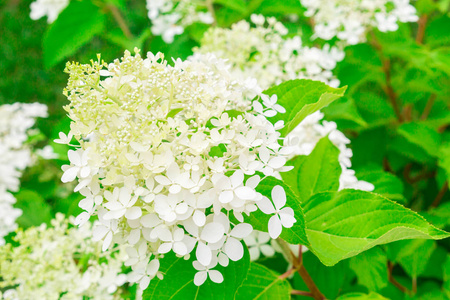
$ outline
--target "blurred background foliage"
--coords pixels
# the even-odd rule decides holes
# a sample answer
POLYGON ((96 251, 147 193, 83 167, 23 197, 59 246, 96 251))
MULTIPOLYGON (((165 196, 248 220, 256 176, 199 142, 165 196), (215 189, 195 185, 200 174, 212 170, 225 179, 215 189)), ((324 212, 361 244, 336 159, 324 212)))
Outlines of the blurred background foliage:
MULTIPOLYGON (((359 179, 375 184, 375 191, 418 212, 436 226, 448 230, 450 223, 450 194, 447 189, 450 172, 450 96, 450 30, 449 1, 418 0, 414 2, 421 19, 416 23, 400 24, 399 31, 387 33, 370 32, 367 43, 346 47, 345 58, 334 71, 342 86, 349 85, 346 96, 324 109, 326 119, 337 123, 339 128, 352 140, 353 166, 359 179)), ((124 49, 141 48, 143 53, 148 51, 165 53, 166 57, 186 58, 198 44, 207 25, 193 24, 171 44, 167 44, 159 37, 151 35, 145 2, 140 0, 126 1, 115 0, 103 1, 98 13, 101 23, 92 25, 97 29, 69 44, 66 53, 52 52, 52 44, 65 42, 53 37, 45 18, 34 22, 29 16, 30 0, 0 0, 0 104, 18 102, 40 102, 49 106, 49 118, 37 121, 42 134, 36 138, 35 144, 51 144, 60 157, 54 161, 43 160, 27 170, 22 179, 22 188, 16 196, 24 214, 18 221, 22 228, 47 222, 58 212, 75 215, 81 211, 77 205, 80 195, 71 192, 73 187, 60 184, 60 167, 67 162, 67 147, 53 142, 60 131, 67 132, 69 122, 62 107, 67 103, 62 92, 68 77, 63 71, 66 60, 86 63, 100 53, 106 62, 122 56, 124 49), (120 11, 130 30, 128 38, 108 9, 111 5, 120 11)), ((421 240, 403 241, 377 247, 331 267, 324 267, 312 253, 304 253, 304 262, 318 286, 328 298, 334 299, 347 292, 363 292, 374 291, 390 299, 450 299, 450 240, 441 241, 421 240)), ((320 41, 309 42, 312 29, 298 0, 251 0, 243 1, 232 0, 215 2, 218 26, 227 27, 239 20, 248 18, 253 13, 275 16, 284 22, 292 35, 301 34, 304 43, 323 45, 320 41), (298 15, 297 19, 287 18, 288 13, 298 15)), ((263 260, 263 264, 281 273, 287 269, 275 256, 263 260)), ((295 289, 305 289, 305 285, 297 274, 292 280, 295 289)), ((56 30, 65 30, 67 35, 80 28, 69 24, 56 30)), ((364 299, 382 299, 375 295, 364 299)))

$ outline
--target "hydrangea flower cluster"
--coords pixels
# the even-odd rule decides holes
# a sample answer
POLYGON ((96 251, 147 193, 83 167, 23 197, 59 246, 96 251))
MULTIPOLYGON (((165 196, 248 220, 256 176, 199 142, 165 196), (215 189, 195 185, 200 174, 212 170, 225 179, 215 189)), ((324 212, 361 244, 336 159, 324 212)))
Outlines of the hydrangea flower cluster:
POLYGON ((174 0, 147 0, 148 17, 152 22, 152 26, 151 30, 154 35, 162 36, 162 39, 167 43, 173 43, 175 35, 179 35, 184 32, 184 28, 194 23, 212 24, 214 21, 213 17, 206 9, 204 1, 174 0))
MULTIPOLYGON (((186 61, 174 60, 174 66, 168 65, 161 53, 154 55, 150 52, 144 60, 137 51, 135 56, 126 51, 123 58, 110 64, 95 62, 91 65, 67 64, 66 71, 71 75, 65 93, 71 103, 65 108, 72 120, 70 134, 61 134, 60 142, 69 143, 74 136, 81 146, 69 152, 70 165, 63 166, 62 182, 79 181, 75 189, 86 197, 79 204, 86 211, 77 217, 77 223, 82 224, 96 213, 101 224, 93 229, 94 240, 103 240, 103 249, 108 249, 113 242, 127 243, 129 259, 125 264, 133 268, 128 280, 139 283, 141 289, 145 289, 154 276, 162 277, 159 271, 159 260, 169 251, 187 259, 195 249, 194 266, 198 271, 194 279, 195 285, 201 285, 208 277, 215 282, 221 282, 223 277, 214 267, 218 264, 226 267, 230 260, 236 261, 242 258, 244 251, 241 240, 252 232, 252 226, 244 222, 244 216, 259 209, 272 215, 268 230, 274 238, 280 234, 282 227, 292 227, 295 221, 293 209, 287 208, 281 198, 275 201, 276 210, 271 201, 255 190, 263 176, 279 176, 279 172, 288 171, 290 167, 285 166, 290 149, 284 146, 279 131, 283 123, 272 124, 265 118, 285 110, 272 101, 252 102, 248 95, 259 94, 264 100, 268 99, 254 81, 236 81, 223 61, 211 56, 186 61)), ((277 186, 278 193, 285 193, 281 187, 277 186)), ((276 102, 276 95, 270 98, 276 102)))
POLYGON ((337 62, 344 58, 344 53, 335 47, 326 46, 322 49, 304 46, 299 35, 292 38, 286 37, 288 30, 284 25, 272 17, 266 18, 261 15, 251 15, 251 23, 243 21, 233 24, 231 29, 214 27, 209 29, 205 34, 199 48, 194 49, 194 53, 212 53, 218 57, 226 59, 232 66, 231 72, 239 79, 250 77, 256 78, 260 86, 265 89, 288 80, 306 78, 321 81, 335 87, 339 86, 339 82, 331 72, 335 67, 337 62))
POLYGON ((65 9, 69 3, 69 0, 36 0, 30 4, 31 11, 30 14, 30 19, 37 20, 47 15, 47 23, 51 23, 56 20, 61 11, 65 9))
POLYGON ((5 243, 4 238, 8 233, 13 231, 17 228, 16 219, 22 214, 21 210, 13 207, 16 200, 10 192, 14 192, 18 191, 20 183, 19 179, 24 169, 32 163, 32 155, 31 150, 25 143, 28 138, 29 129, 34 125, 36 117, 47 117, 47 106, 37 103, 29 104, 15 103, 0 106, 0 245, 5 243))
POLYGON ((47 227, 45 223, 38 227, 32 227, 24 231, 18 231, 15 240, 19 245, 13 248, 11 244, 0 247, 0 288, 6 289, 2 296, 0 292, 0 299, 8 300, 33 299, 120 299, 116 289, 126 282, 126 274, 121 273, 122 262, 126 256, 125 251, 117 251, 113 254, 101 252, 101 244, 90 239, 91 233, 91 224, 88 223, 79 228, 72 226, 63 214, 57 214, 56 219, 52 220, 52 227, 47 227))
MULTIPOLYGON (((286 38, 287 29, 274 18, 265 18, 260 15, 252 15, 251 18, 256 27, 252 27, 248 22, 244 21, 234 24, 231 29, 213 28, 206 32, 201 47, 195 49, 196 54, 210 52, 219 57, 227 60, 231 65, 231 73, 238 78, 255 77, 262 88, 266 89, 286 80, 304 78, 322 81, 337 88, 339 82, 332 73, 337 61, 343 60, 343 53, 335 48, 326 48, 322 50, 315 48, 302 47, 300 37, 286 38)), ((358 181, 353 170, 349 169, 351 164, 352 151, 346 146, 351 142, 337 128, 336 123, 324 121, 320 123, 323 117, 322 112, 317 112, 304 119, 300 125, 288 135, 285 145, 290 146, 293 151, 291 157, 295 155, 309 155, 319 140, 328 135, 330 139, 341 152, 339 158, 342 169, 340 188, 352 188, 370 191, 374 189, 372 184, 362 181, 358 181)))
POLYGON ((416 13, 416 9, 411 5, 409 0, 306 0, 300 0, 301 4, 307 9, 305 15, 313 18, 314 22, 314 26, 315 36, 325 40, 329 40, 336 37, 348 44, 353 45, 366 41, 366 32, 372 28, 378 28, 381 32, 395 31, 399 28, 397 22, 415 22, 419 19, 416 13))

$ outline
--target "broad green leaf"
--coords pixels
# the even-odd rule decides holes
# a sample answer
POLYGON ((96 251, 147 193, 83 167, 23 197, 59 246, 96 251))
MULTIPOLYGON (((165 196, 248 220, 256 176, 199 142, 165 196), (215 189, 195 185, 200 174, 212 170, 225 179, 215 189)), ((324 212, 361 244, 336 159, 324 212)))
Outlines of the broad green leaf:
MULTIPOLYGON (((354 100, 352 98, 344 97, 332 103, 327 107, 322 110, 325 114, 327 120, 335 121, 336 122, 349 121, 354 128, 356 124, 363 128, 369 125, 363 118, 359 112, 354 100)), ((341 129, 342 130, 341 126, 337 126, 341 129)))
POLYGON ((409 276, 416 278, 423 273, 432 254, 436 248, 436 242, 431 240, 403 240, 405 241, 400 241, 390 244, 387 248, 389 257, 391 261, 399 263, 409 276))
POLYGON ((372 292, 368 293, 370 294, 356 293, 352 293, 346 294, 336 299, 339 300, 388 300, 388 298, 386 298, 376 293, 372 292))
MULTIPOLYGON (((316 256, 309 251, 303 253, 303 264, 311 277, 318 288, 324 295, 328 299, 336 299, 339 294, 346 286, 352 282, 355 277, 352 271, 350 270, 348 261, 342 261, 331 267, 323 265, 316 256)), ((299 290, 308 290, 308 289, 302 278, 297 274, 295 274, 294 279, 293 288, 299 290)), ((311 299, 309 298, 300 298, 303 299, 311 299)))
POLYGON ((231 261, 227 267, 222 267, 219 265, 213 269, 220 271, 224 277, 224 281, 219 284, 213 282, 208 278, 204 284, 199 287, 193 283, 194 277, 197 272, 192 265, 195 255, 191 255, 191 259, 187 260, 176 257, 173 253, 166 255, 159 261, 161 262, 160 271, 165 275, 163 280, 155 279, 151 281, 150 286, 144 291, 143 298, 145 300, 156 299, 160 300, 169 299, 191 300, 200 299, 234 299, 238 289, 242 284, 246 277, 250 266, 249 254, 247 249, 244 245, 244 257, 240 260, 236 262, 231 261))
POLYGON ((51 213, 51 208, 45 201, 37 192, 30 190, 26 190, 22 189, 16 196, 17 202, 14 206, 18 208, 22 209, 23 213, 17 220, 18 225, 23 228, 27 228, 31 226, 38 226, 44 223, 50 224, 50 221, 53 217, 51 213))
POLYGON ((90 1, 85 0, 83 1, 71 1, 65 10, 63 10, 55 22, 51 25, 46 33, 43 41, 44 59, 45 66, 49 68, 76 52, 79 48, 88 42, 95 35, 103 31, 105 20, 105 16, 101 10, 90 1))
POLYGON ((338 159, 340 152, 333 143, 331 143, 328 137, 323 137, 317 144, 311 154, 303 158, 299 163, 295 165, 294 169, 288 172, 294 174, 285 182, 294 188, 300 197, 303 204, 313 195, 320 192, 331 191, 337 191, 339 187, 339 180, 342 170, 338 159))
POLYGON ((121 29, 116 29, 108 32, 105 37, 110 41, 115 44, 121 47, 125 50, 134 51, 134 48, 142 49, 145 41, 147 39, 151 36, 151 32, 149 28, 147 28, 136 38, 131 40, 125 36, 121 29))
POLYGON ((291 287, 289 283, 286 279, 280 279, 278 274, 264 266, 257 263, 252 262, 246 278, 243 283, 239 288, 236 295, 235 300, 250 300, 248 299, 261 300, 265 299, 268 300, 282 300, 290 298, 291 287))
POLYGON ((443 280, 443 262, 445 262, 447 255, 447 250, 443 247, 438 246, 433 252, 429 259, 427 260, 427 264, 423 272, 421 273, 420 277, 433 278, 439 280, 443 280))
POLYGON ((444 281, 443 288, 444 292, 448 299, 449 297, 450 299, 450 255, 447 255, 447 259, 446 260, 443 268, 444 272, 444 281))
MULTIPOLYGON (((294 211, 297 222, 290 228, 284 228, 280 237, 292 244, 298 244, 307 245, 309 244, 306 236, 305 227, 305 222, 301 203, 292 191, 290 187, 281 181, 272 177, 267 177, 260 182, 256 189, 259 192, 270 199, 272 199, 271 193, 274 186, 279 185, 283 187, 286 193, 287 201, 285 206, 291 207, 294 211)), ((268 232, 268 224, 269 220, 272 215, 267 215, 258 210, 245 217, 246 222, 251 224, 254 229, 266 232, 268 232)))
POLYGON ((402 136, 412 143, 424 149, 429 155, 434 157, 438 156, 439 147, 440 143, 440 137, 439 133, 432 129, 422 124, 418 123, 407 123, 402 125, 398 128, 397 132, 402 136))
POLYGON ((450 143, 446 143, 442 145, 439 150, 438 165, 444 170, 448 181, 450 178, 450 143))
POLYGON ((366 287, 370 290, 377 291, 387 286, 389 281, 388 278, 387 261, 387 257, 385 253, 379 247, 375 247, 371 249, 351 258, 350 261, 350 267, 356 274, 358 279, 358 283, 366 287))
POLYGON ((343 259, 351 257, 378 245, 406 239, 445 239, 449 234, 430 225, 425 219, 414 212, 382 196, 368 192, 353 190, 343 190, 339 192, 328 192, 316 194, 303 206, 305 214, 306 226, 306 231, 310 245, 308 248, 326 265, 333 265, 343 259))
POLYGON ((246 2, 243 0, 215 0, 212 2, 219 4, 220 4, 231 9, 241 12, 245 12, 246 10, 246 2))
POLYGON ((281 131, 283 136, 285 136, 297 126, 305 117, 326 106, 344 95, 346 87, 340 88, 338 89, 330 87, 321 82, 304 79, 289 80, 262 93, 269 95, 277 94, 278 98, 278 103, 286 109, 286 113, 283 114, 279 113, 274 117, 270 118, 270 122, 274 123, 280 120, 284 120, 285 126, 281 131))

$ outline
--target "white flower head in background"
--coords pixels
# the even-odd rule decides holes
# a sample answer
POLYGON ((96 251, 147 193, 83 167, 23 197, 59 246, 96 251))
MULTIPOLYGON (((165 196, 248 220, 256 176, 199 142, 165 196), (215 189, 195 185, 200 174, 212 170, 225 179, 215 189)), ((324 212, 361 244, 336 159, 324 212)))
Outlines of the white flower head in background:
MULTIPOLYGON (((19 188, 22 171, 33 163, 33 154, 30 146, 26 143, 29 137, 30 129, 35 123, 37 117, 47 117, 47 106, 37 103, 28 104, 20 103, 15 103, 10 105, 4 105, 0 106, 0 245, 5 243, 4 238, 7 234, 13 231, 17 228, 16 219, 22 214, 21 210, 13 207, 16 200, 10 192, 17 192, 19 188)), ((43 151, 49 151, 48 149, 43 151)))
POLYGON ((161 36, 166 43, 171 43, 174 41, 174 37, 183 33, 185 28, 186 27, 194 23, 212 24, 214 21, 212 16, 206 9, 205 4, 199 1, 179 0, 147 0, 148 17, 152 22, 151 32, 155 35, 161 36))
POLYGON ((288 135, 285 140, 286 145, 290 145, 293 150, 292 155, 309 155, 314 149, 319 140, 327 136, 334 145, 339 149, 340 153, 338 158, 342 169, 341 175, 339 179, 340 183, 339 190, 345 189, 347 188, 368 191, 374 191, 374 185, 368 182, 356 179, 355 171, 350 169, 352 165, 351 162, 351 158, 353 154, 352 150, 347 145, 351 142, 341 131, 337 130, 337 126, 335 122, 331 122, 323 120, 324 114, 319 111, 308 116, 292 131, 288 135))
POLYGON ((61 11, 69 5, 69 0, 36 0, 30 4, 31 11, 30 14, 30 19, 37 20, 47 15, 47 22, 52 23, 56 20, 61 11))
MULTIPOLYGON (((148 53, 146 58, 142 58, 137 50, 133 57, 127 50, 122 59, 110 64, 95 62, 91 65, 68 64, 66 70, 71 75, 65 93, 71 103, 65 108, 72 120, 70 133, 61 135, 59 141, 68 143, 72 135, 81 146, 69 152, 70 165, 64 166, 63 182, 78 180, 77 188, 86 197, 79 204, 85 210, 76 220, 81 224, 97 213, 100 222, 94 229, 94 240, 103 240, 103 250, 116 243, 127 244, 131 259, 126 262, 134 270, 128 280, 139 283, 140 289, 145 289, 154 277, 161 277, 159 262, 164 260, 164 254, 172 252, 181 257, 194 257, 197 274, 194 282, 201 285, 208 277, 215 282, 222 281, 222 275, 213 267, 217 264, 226 266, 230 260, 237 261, 243 257, 244 251, 241 241, 253 231, 252 225, 245 223, 245 217, 258 209, 258 204, 264 198, 257 190, 262 176, 275 176, 292 168, 285 166, 287 153, 277 126, 269 122, 265 115, 285 112, 276 102, 276 96, 266 97, 261 95, 261 88, 251 80, 238 81, 228 71, 229 65, 211 55, 185 61, 174 60, 174 66, 169 66, 161 53, 156 54, 148 53), (252 99, 255 94, 265 99, 257 111, 253 109, 252 99), (102 80, 100 73, 106 66, 110 75, 102 80)), ((293 214, 278 206, 283 200, 276 198, 275 216, 285 228, 293 225, 293 214), (292 216, 287 222, 284 214, 292 216)))
MULTIPOLYGON (((60 299, 60 295, 64 294, 64 299, 85 299, 83 298, 106 300, 120 299, 115 294, 116 290, 126 282, 127 275, 122 273, 121 268, 126 255, 124 250, 106 253, 101 252, 101 243, 95 242, 90 238, 92 227, 90 223, 78 228, 72 225, 73 218, 69 221, 61 214, 57 214, 49 227, 44 224, 38 227, 32 227, 24 231, 20 229, 14 239, 18 245, 14 247, 8 245, 0 247, 0 259, 2 266, 0 273, 2 287, 15 287, 7 293, 15 297, 11 299, 60 299), (20 260, 20 268, 16 265, 20 260)), ((5 291, 4 298, 10 299, 5 291)))
POLYGON ((352 45, 366 41, 366 34, 373 28, 378 28, 381 32, 394 31, 398 30, 398 22, 415 22, 419 19, 416 13, 416 9, 411 5, 409 0, 300 0, 301 4, 307 9, 305 15, 314 18, 314 28, 315 36, 325 40, 329 40, 335 37, 343 41, 347 44, 352 45))
POLYGON ((241 21, 232 25, 231 29, 215 27, 209 29, 205 34, 199 47, 194 49, 194 56, 199 54, 211 53, 220 58, 225 59, 231 66, 230 72, 240 80, 244 80, 249 77, 254 77, 261 88, 265 89, 291 79, 311 79, 324 82, 334 87, 338 86, 339 82, 332 72, 338 62, 344 58, 344 53, 335 47, 326 46, 322 49, 303 45, 300 36, 287 37, 288 29, 274 18, 266 18, 261 15, 251 15, 251 22, 241 21))

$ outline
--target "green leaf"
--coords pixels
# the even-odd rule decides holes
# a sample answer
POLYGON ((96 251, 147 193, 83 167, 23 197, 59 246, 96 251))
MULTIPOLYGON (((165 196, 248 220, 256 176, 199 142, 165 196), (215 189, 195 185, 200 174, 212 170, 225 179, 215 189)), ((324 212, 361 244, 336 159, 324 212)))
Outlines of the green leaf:
POLYGON ((50 221, 53 217, 51 213, 51 209, 49 205, 44 200, 41 195, 34 191, 30 190, 25 190, 23 189, 15 196, 17 200, 15 207, 22 209, 23 213, 17 220, 18 225, 23 228, 27 228, 31 226, 38 226, 44 223, 50 224, 50 221))
POLYGON ((278 274, 264 266, 257 263, 252 262, 246 278, 241 287, 237 291, 235 300, 244 300, 255 299, 280 300, 289 299, 290 295, 291 287, 289 283, 286 279, 280 279, 278 274))
MULTIPOLYGON (((327 299, 335 299, 346 286, 346 285, 351 283, 355 277, 349 267, 348 261, 342 261, 332 267, 324 266, 316 256, 309 251, 303 253, 303 263, 305 268, 320 291, 324 294, 327 299)), ((295 274, 294 279, 294 289, 301 290, 308 290, 308 288, 301 277, 295 274)), ((309 298, 300 298, 303 299, 311 299, 309 298)))
POLYGON ((271 123, 275 123, 280 120, 284 120, 285 126, 281 131, 283 136, 285 136, 297 126, 305 117, 326 106, 344 95, 346 87, 340 88, 338 89, 330 87, 321 82, 304 79, 297 79, 288 81, 262 92, 270 96, 276 94, 278 98, 278 103, 286 109, 286 113, 283 114, 279 113, 274 117, 270 118, 271 123))
POLYGON ((145 41, 147 39, 151 36, 151 32, 149 28, 145 29, 138 37, 131 40, 125 36, 121 29, 116 29, 108 32, 105 37, 110 41, 115 44, 121 47, 125 50, 134 51, 134 48, 142 49, 145 41))
POLYGON ((366 287, 370 290, 377 291, 387 286, 389 281, 388 278, 387 261, 387 257, 385 253, 379 247, 375 247, 358 255, 350 259, 350 267, 356 274, 358 279, 358 283, 366 287))
POLYGON ((431 156, 437 157, 439 149, 440 141, 440 137, 439 133, 432 129, 422 124, 418 123, 406 123, 408 124, 403 124, 398 128, 397 132, 402 136, 412 143, 420 147, 424 150, 431 156))
POLYGON ((328 137, 324 137, 316 145, 312 153, 299 161, 292 170, 283 175, 287 184, 295 188, 297 193, 300 197, 300 200, 304 203, 313 195, 320 192, 329 191, 337 191, 339 187, 339 180, 342 170, 338 159, 340 152, 330 141, 328 137), (293 175, 288 175, 288 179, 284 177, 290 173, 293 175))
POLYGON ((105 20, 105 15, 101 12, 99 7, 95 6, 91 1, 71 1, 65 10, 63 10, 57 19, 49 28, 44 37, 43 43, 44 61, 46 68, 50 68, 69 56, 75 53, 78 49, 89 41, 95 35, 103 31, 105 20))
POLYGON ((238 289, 242 284, 246 277, 250 266, 249 254, 247 249, 244 244, 244 257, 240 260, 236 262, 231 261, 227 267, 222 267, 219 265, 213 269, 220 271, 224 277, 224 281, 219 284, 213 282, 208 278, 204 284, 199 287, 193 283, 194 277, 197 271, 194 268, 192 264, 195 255, 191 255, 191 259, 187 260, 176 257, 173 253, 166 255, 160 261, 161 263, 160 270, 164 275, 164 279, 160 280, 156 279, 152 280, 149 286, 144 292, 143 299, 159 299, 157 300, 171 299, 175 300, 198 299, 234 299, 238 289))
POLYGON ((436 248, 436 242, 429 240, 406 240, 400 241, 388 245, 388 255, 391 261, 399 263, 409 276, 416 278, 424 272, 428 262, 432 254, 436 248))
POLYGON ((217 3, 234 10, 241 12, 245 12, 246 10, 246 2, 243 0, 214 0, 214 3, 217 3))
POLYGON ((450 255, 447 255, 447 259, 446 260, 443 268, 444 272, 444 280, 443 289, 445 294, 449 299, 450 297, 450 255))
MULTIPOLYGON (((359 112, 354 100, 351 98, 344 97, 332 103, 327 107, 326 107, 321 111, 325 113, 326 120, 338 122, 341 121, 350 121, 352 125, 356 124, 363 128, 369 125, 363 118, 359 112)), ((337 126, 341 129, 342 130, 341 126, 337 126)))
POLYGON ((339 300, 388 300, 388 298, 386 298, 376 293, 372 292, 368 293, 370 294, 356 293, 352 293, 346 294, 336 299, 339 300))
POLYGON ((445 239, 449 234, 432 226, 424 219, 416 213, 398 204, 379 195, 364 191, 350 190, 343 190, 339 192, 327 192, 314 195, 304 206, 308 240, 310 244, 309 249, 326 265, 333 265, 343 259, 351 257, 378 245, 406 239, 445 239))
MULTIPOLYGON (((259 192, 270 199, 272 198, 271 193, 274 186, 279 185, 283 187, 286 193, 287 203, 286 201, 286 206, 291 207, 294 211, 297 222, 290 228, 283 228, 281 236, 284 240, 292 244, 296 244, 309 245, 306 235, 305 228, 305 222, 301 203, 289 186, 282 181, 272 177, 267 177, 259 183, 256 189, 259 192)), ((266 232, 268 232, 268 223, 271 216, 265 214, 259 210, 258 210, 245 217, 246 222, 251 224, 254 229, 266 232)))
POLYGON ((439 150, 438 164, 445 172, 448 181, 449 179, 450 181, 450 143, 446 143, 442 145, 439 150))

